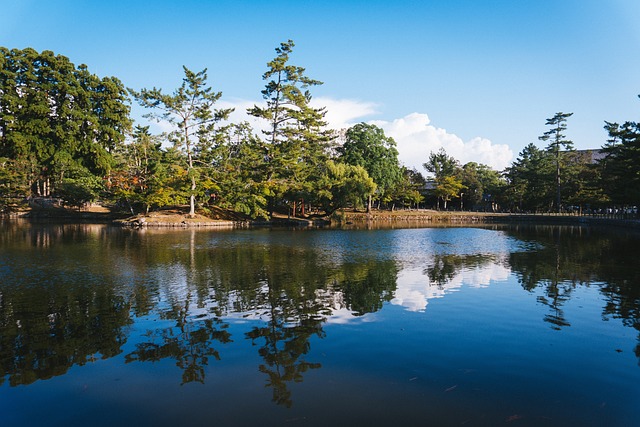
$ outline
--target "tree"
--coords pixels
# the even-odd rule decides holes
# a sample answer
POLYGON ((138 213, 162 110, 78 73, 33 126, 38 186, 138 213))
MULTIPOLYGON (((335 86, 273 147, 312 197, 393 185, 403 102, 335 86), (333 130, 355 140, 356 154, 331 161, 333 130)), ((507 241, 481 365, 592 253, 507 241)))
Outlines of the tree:
POLYGON ((267 140, 266 150, 267 170, 266 181, 271 190, 272 200, 285 196, 295 199, 308 193, 311 189, 310 185, 318 175, 319 168, 326 160, 327 144, 331 137, 331 132, 323 129, 327 125, 324 121, 325 108, 318 109, 310 107, 311 95, 308 87, 322 85, 320 81, 305 76, 305 68, 289 64, 289 57, 293 50, 294 43, 291 39, 276 48, 277 57, 267 63, 268 69, 262 76, 267 82, 262 94, 266 102, 266 107, 255 106, 247 110, 248 114, 266 120, 270 126, 263 132, 267 140))
POLYGON ((469 162, 462 167, 462 183, 466 188, 464 200, 464 204, 470 208, 481 208, 486 209, 487 205, 494 212, 497 207, 497 202, 500 197, 504 187, 505 183, 499 172, 486 165, 473 162, 469 162))
POLYGON ((376 185, 362 166, 355 166, 330 160, 325 165, 326 169, 325 173, 319 183, 319 188, 322 188, 318 192, 319 201, 326 214, 329 215, 339 209, 346 207, 350 204, 356 207, 366 197, 375 191, 376 185))
POLYGON ((114 77, 101 78, 90 73, 85 65, 76 66, 67 58, 49 51, 38 52, 30 48, 24 50, 0 48, 0 157, 13 159, 13 167, 18 169, 14 177, 25 180, 21 183, 13 183, 14 187, 27 188, 36 195, 49 196, 71 175, 92 175, 102 177, 110 171, 113 159, 111 153, 116 146, 122 143, 131 124, 126 90, 120 81, 114 77))
POLYGON ((221 92, 213 92, 211 87, 207 87, 207 68, 196 73, 183 66, 185 75, 182 85, 171 95, 164 94, 159 88, 143 89, 139 92, 129 89, 131 93, 141 106, 153 110, 145 116, 159 121, 164 120, 173 125, 175 129, 170 135, 175 146, 183 150, 186 156, 186 170, 190 186, 189 196, 190 206, 189 215, 193 217, 195 213, 195 207, 196 191, 198 187, 198 171, 196 167, 194 156, 197 150, 197 143, 215 132, 215 126, 221 121, 227 119, 233 109, 213 109, 214 104, 218 101, 222 94, 221 92))
POLYGON ((602 184, 605 192, 615 204, 636 206, 640 204, 640 122, 627 121, 621 125, 616 123, 605 122, 605 126, 610 138, 602 149, 606 156, 600 161, 602 177, 602 184))
POLYGON ((548 208, 548 202, 552 197, 549 192, 551 187, 549 185, 552 167, 549 157, 546 152, 541 150, 532 143, 524 148, 510 167, 506 169, 505 174, 508 183, 507 196, 512 207, 518 210, 536 210, 548 208))
POLYGON ((149 126, 135 126, 132 140, 115 151, 116 165, 107 180, 107 188, 112 198, 117 202, 127 206, 133 215, 139 208, 148 213, 151 208, 157 208, 186 201, 181 199, 180 189, 182 177, 185 175, 184 168, 180 167, 181 155, 174 150, 164 150, 161 145, 160 136, 149 134, 149 126))
POLYGON ((443 147, 437 153, 431 152, 428 161, 422 165, 426 170, 434 175, 435 183, 435 188, 434 192, 438 199, 438 207, 439 205, 439 200, 443 200, 445 210, 447 207, 447 202, 453 198, 460 196, 461 190, 465 188, 460 177, 461 173, 461 169, 458 161, 447 154, 443 147))
POLYGON ((602 189, 602 168, 597 163, 593 161, 593 150, 572 152, 568 160, 571 166, 568 170, 571 174, 567 191, 566 201, 572 206, 576 206, 581 212, 583 207, 600 207, 610 204, 610 199, 602 189))
POLYGON ((561 188, 562 184, 561 173, 567 165, 567 151, 573 150, 573 144, 571 140, 567 140, 563 133, 566 129, 566 119, 574 114, 558 112, 554 116, 546 121, 546 125, 552 127, 538 139, 542 141, 549 141, 546 151, 552 155, 555 167, 556 204, 557 213, 561 211, 561 188))
MULTIPOLYGON (((402 174, 398 159, 398 152, 396 148, 396 143, 391 137, 387 137, 382 129, 372 124, 360 123, 346 130, 346 139, 342 147, 337 148, 340 155, 340 160, 348 164, 363 167, 376 184, 378 196, 381 200, 401 179, 402 174)), ((371 201, 373 193, 369 193, 368 197, 367 212, 371 210, 371 201)))
POLYGON ((213 149, 214 180, 216 184, 216 189, 212 190, 211 197, 220 206, 257 218, 257 217, 268 218, 267 205, 267 198, 270 193, 266 180, 266 144, 255 135, 247 122, 233 125, 228 129, 225 140, 221 140, 213 149))
POLYGON ((403 166, 402 168, 402 177, 391 191, 392 203, 393 201, 392 210, 398 204, 407 207, 418 206, 420 202, 422 202, 424 198, 420 191, 425 187, 426 181, 422 175, 415 169, 409 169, 403 166))

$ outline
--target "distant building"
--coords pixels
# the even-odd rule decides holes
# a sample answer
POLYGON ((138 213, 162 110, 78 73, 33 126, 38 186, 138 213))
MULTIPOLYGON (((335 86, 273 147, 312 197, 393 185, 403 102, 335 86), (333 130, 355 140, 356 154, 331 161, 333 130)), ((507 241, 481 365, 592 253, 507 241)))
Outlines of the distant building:
POLYGON ((593 164, 597 163, 606 157, 606 153, 605 153, 600 149, 587 149, 585 150, 575 150, 575 155, 580 157, 585 163, 593 164))

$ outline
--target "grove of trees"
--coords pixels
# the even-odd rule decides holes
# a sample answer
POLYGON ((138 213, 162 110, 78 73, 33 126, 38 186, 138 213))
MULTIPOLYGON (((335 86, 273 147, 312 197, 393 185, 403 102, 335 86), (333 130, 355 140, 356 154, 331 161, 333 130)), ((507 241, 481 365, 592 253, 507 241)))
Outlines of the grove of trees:
POLYGON ((565 135, 571 113, 559 112, 545 122, 549 129, 538 138, 547 146, 527 145, 509 167, 500 172, 477 162, 462 164, 443 150, 425 154, 424 173, 400 164, 396 142, 375 124, 360 123, 340 131, 327 128, 326 109, 311 107, 312 89, 323 83, 307 76, 305 68, 290 63, 295 44, 290 40, 277 46, 275 58, 267 63, 262 104, 248 109, 247 113, 263 122, 262 131, 254 130, 248 122, 234 123, 228 119, 233 110, 215 107, 222 94, 209 85, 207 70, 193 71, 184 66, 182 84, 170 94, 158 88, 128 89, 117 77, 101 77, 91 73, 86 65, 75 66, 68 58, 49 51, 0 48, 0 210, 28 199, 53 198, 73 207, 99 200, 135 214, 174 205, 189 205, 190 216, 216 206, 255 218, 268 218, 278 211, 292 216, 327 215, 341 209, 435 208, 439 209, 538 212, 634 207, 640 204, 640 123, 628 121, 623 124, 604 122, 609 138, 599 150, 576 151, 565 135), (148 125, 134 123, 129 110, 133 101, 145 108, 146 118, 170 124, 170 131, 153 135, 148 125))

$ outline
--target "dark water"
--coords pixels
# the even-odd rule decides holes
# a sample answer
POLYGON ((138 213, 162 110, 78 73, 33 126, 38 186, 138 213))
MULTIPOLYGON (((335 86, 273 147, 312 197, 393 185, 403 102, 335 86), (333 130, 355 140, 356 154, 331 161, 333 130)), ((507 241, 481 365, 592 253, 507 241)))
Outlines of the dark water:
POLYGON ((640 237, 625 230, 570 227, 482 228, 449 228, 358 230, 132 231, 100 225, 42 225, 11 222, 0 226, 0 426, 127 425, 149 426, 364 425, 469 426, 640 426, 640 237))

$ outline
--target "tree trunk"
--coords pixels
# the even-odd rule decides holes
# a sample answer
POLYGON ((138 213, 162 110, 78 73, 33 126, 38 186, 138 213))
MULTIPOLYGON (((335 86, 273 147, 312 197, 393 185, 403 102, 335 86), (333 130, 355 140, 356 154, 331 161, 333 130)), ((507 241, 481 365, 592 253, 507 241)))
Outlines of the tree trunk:
POLYGON ((189 216, 193 218, 194 216, 195 218, 195 195, 196 185, 195 178, 192 178, 192 182, 191 189, 192 192, 190 196, 190 209, 189 216))

